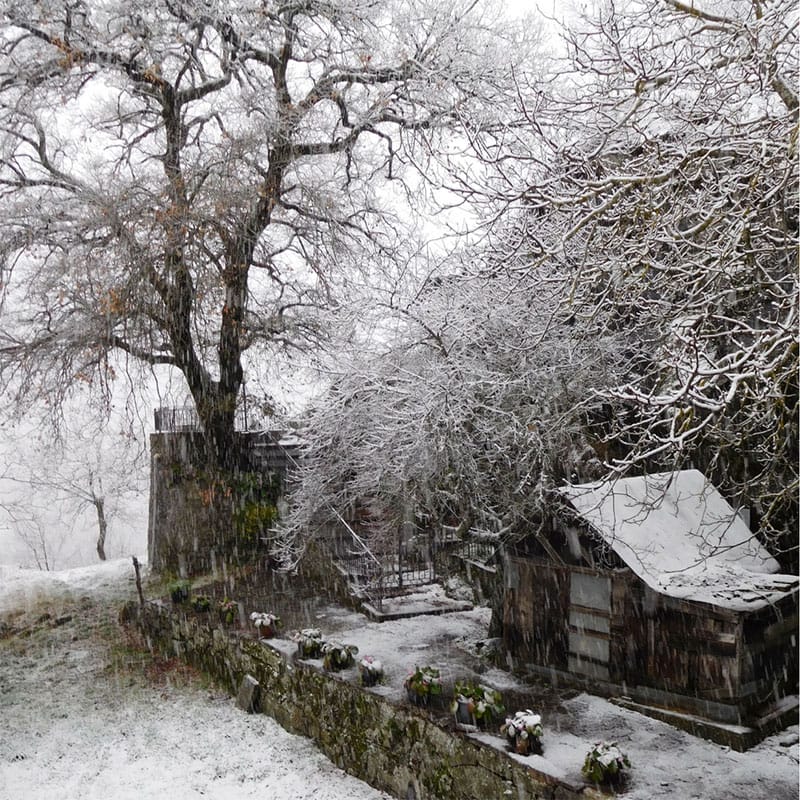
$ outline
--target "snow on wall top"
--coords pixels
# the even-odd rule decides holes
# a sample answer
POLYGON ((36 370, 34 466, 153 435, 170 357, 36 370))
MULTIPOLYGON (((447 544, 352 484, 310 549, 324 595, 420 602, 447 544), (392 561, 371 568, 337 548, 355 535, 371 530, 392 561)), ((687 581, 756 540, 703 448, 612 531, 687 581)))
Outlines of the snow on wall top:
POLYGON ((734 610, 754 610, 777 600, 787 592, 797 589, 799 581, 796 576, 778 574, 779 564, 756 539, 746 524, 701 472, 695 469, 622 479, 612 482, 569 486, 559 490, 627 565, 654 590, 673 597, 707 603, 734 610))

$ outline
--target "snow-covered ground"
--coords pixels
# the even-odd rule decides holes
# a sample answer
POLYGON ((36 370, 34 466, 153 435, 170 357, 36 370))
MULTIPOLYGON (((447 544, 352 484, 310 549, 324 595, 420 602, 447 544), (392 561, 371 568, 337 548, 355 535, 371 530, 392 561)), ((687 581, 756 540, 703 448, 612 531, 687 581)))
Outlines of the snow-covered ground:
POLYGON ((124 560, 52 574, 0 566, 0 620, 33 632, 0 640, 0 800, 160 800, 166 797, 210 800, 311 800, 385 800, 389 797, 339 770, 308 740, 289 734, 266 715, 248 715, 237 709, 233 701, 185 672, 145 678, 142 670, 123 668, 127 653, 112 646, 118 601, 133 593, 131 561, 124 560))
MULTIPOLYGON (((148 671, 148 658, 125 644, 125 632, 115 624, 120 600, 134 595, 132 567, 129 559, 54 574, 0 567, 0 800, 156 798, 178 795, 184 798, 299 800, 376 800, 389 797, 338 770, 308 741, 285 732, 270 717, 243 714, 232 701, 184 669, 148 671), (18 631, 3 639, 3 622, 18 631)), ((544 756, 530 756, 525 762, 541 770, 577 780, 583 753, 599 738, 617 738, 633 763, 632 780, 624 795, 629 800, 725 800, 736 796, 755 800, 795 800, 798 796, 798 729, 796 725, 744 753, 735 752, 585 694, 566 700, 559 714, 545 719, 544 756)), ((435 659, 455 653, 456 641, 479 637, 487 621, 484 610, 377 624, 334 607, 319 619, 320 628, 335 627, 338 638, 382 659, 394 678, 377 690, 393 698, 407 668, 415 663, 446 663, 435 659)), ((506 693, 519 688, 519 683, 507 673, 492 668, 480 677, 506 693)), ((475 734, 492 746, 504 747, 498 735, 475 734)))

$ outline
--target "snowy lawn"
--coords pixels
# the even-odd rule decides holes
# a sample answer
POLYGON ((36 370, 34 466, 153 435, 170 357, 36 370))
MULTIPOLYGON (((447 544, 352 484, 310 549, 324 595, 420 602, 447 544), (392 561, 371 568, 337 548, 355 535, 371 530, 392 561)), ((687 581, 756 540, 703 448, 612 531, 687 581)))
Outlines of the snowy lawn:
MULTIPOLYGON (((375 800, 389 797, 336 769, 310 742, 287 733, 267 716, 247 716, 229 699, 179 663, 155 665, 126 641, 131 635, 115 623, 120 601, 134 595, 131 561, 124 560, 50 575, 0 567, 0 620, 18 630, 0 641, 0 800, 158 798, 179 793, 184 798, 322 800, 375 800)), ((631 800, 726 800, 739 797, 751 800, 795 800, 798 796, 798 729, 796 725, 745 753, 737 753, 591 696, 567 693, 560 699, 551 691, 534 710, 543 712, 544 754, 522 759, 539 770, 578 781, 583 757, 596 739, 616 739, 632 761, 632 778, 623 796, 631 800)), ((481 680, 501 690, 508 699, 543 690, 525 685, 503 670, 487 669, 468 653, 485 634, 488 618, 486 609, 375 624, 337 606, 319 607, 315 624, 328 634, 384 661, 388 681, 374 690, 400 702, 403 676, 418 663, 440 666, 447 682, 478 669, 481 680)), ((501 736, 487 732, 474 734, 489 745, 506 749, 501 736)))
POLYGON ((26 632, 0 640, 0 799, 5 800, 143 800, 170 797, 236 800, 251 798, 282 800, 385 800, 389 797, 336 768, 310 741, 287 733, 268 716, 244 714, 232 701, 184 667, 153 669, 139 654, 124 647, 124 632, 115 625, 120 600, 133 594, 131 561, 126 560, 49 575, 0 567, 0 618, 26 632))

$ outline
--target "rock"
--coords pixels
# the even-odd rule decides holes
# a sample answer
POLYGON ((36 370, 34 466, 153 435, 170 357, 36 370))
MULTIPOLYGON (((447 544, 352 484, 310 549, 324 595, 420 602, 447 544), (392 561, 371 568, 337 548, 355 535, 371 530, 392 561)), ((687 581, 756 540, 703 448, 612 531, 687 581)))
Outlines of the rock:
POLYGON ((457 600, 474 603, 475 599, 474 590, 458 577, 454 576, 447 580, 444 587, 447 596, 457 600))
POLYGON ((237 706, 248 713, 253 713, 258 710, 259 694, 260 686, 258 682, 253 676, 246 674, 242 680, 239 689, 237 697, 237 706))
POLYGON ((502 639, 494 638, 476 641, 474 645, 476 654, 489 661, 493 660, 502 654, 502 639))

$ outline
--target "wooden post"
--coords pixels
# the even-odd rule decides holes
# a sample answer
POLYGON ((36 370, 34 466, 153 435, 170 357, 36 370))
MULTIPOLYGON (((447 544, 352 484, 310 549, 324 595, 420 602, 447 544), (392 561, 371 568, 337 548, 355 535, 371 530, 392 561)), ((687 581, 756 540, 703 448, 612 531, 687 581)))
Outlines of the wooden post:
POLYGON ((133 556, 132 559, 135 572, 136 584, 137 591, 139 598, 140 606, 144 608, 144 599, 142 590, 140 570, 140 565, 136 556, 133 556))

